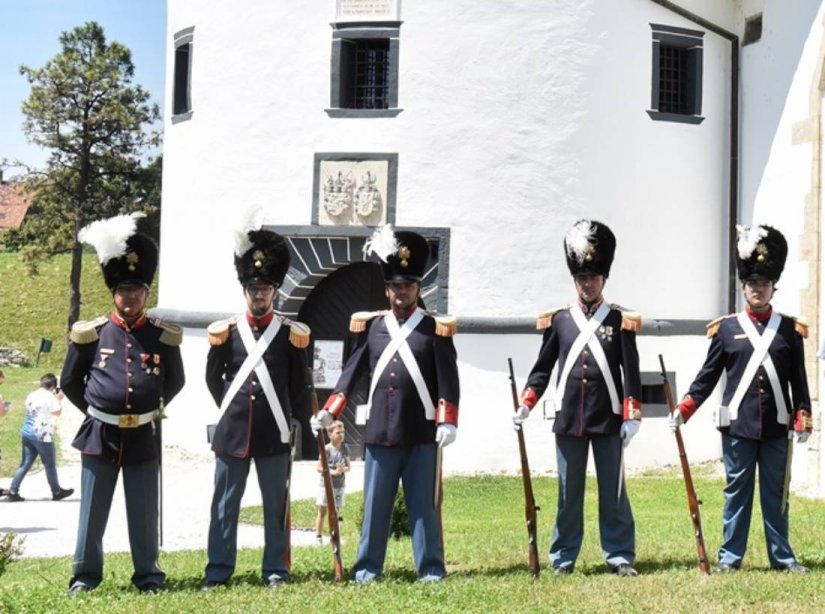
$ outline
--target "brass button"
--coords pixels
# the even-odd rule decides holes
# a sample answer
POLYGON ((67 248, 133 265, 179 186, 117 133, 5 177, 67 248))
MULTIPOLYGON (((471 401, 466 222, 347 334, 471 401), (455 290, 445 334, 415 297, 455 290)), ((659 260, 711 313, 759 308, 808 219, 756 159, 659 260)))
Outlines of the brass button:
POLYGON ((128 392, 131 392, 129 393, 133 392, 133 388, 131 387, 129 387, 128 390, 128 392))
POLYGON ((585 369, 589 368, 588 367, 588 365, 587 364, 583 364, 582 368, 585 369))
POLYGON ((131 363, 132 361, 132 359, 131 358, 127 358, 127 363, 131 363))
POLYGON ((758 377, 759 381, 763 381, 764 379, 765 378, 761 375, 758 377))
POLYGON ((250 395, 250 399, 253 401, 256 400, 256 396, 254 395, 250 395))
POLYGON ((389 388, 388 386, 388 391, 391 392, 395 389, 391 386, 389 388))
POLYGON ((127 404, 126 407, 128 409, 132 409, 132 405, 131 404, 127 404))
POLYGON ((131 377, 133 376, 132 372, 127 372, 127 377, 131 377))
POLYGON ((759 391, 760 394, 763 394, 765 392, 763 388, 760 388, 759 391))
POLYGON ((251 384, 253 387, 256 386, 257 386, 257 382, 253 380, 251 384))
POLYGON ((392 371, 390 374, 391 377, 394 377, 395 375, 394 371, 393 373, 392 371))
POLYGON ((392 362, 397 362, 398 359, 394 357, 392 360, 392 362))
POLYGON ((587 383, 587 379, 586 378, 582 378, 582 383, 587 383))
POLYGON ((127 348, 131 348, 133 347, 131 343, 127 343, 127 348))

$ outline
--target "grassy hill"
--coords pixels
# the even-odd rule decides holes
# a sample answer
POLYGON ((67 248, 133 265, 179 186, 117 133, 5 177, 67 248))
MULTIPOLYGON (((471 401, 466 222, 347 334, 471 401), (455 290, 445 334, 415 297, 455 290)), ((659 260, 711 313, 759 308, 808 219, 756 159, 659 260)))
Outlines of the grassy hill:
MULTIPOLYGON (((11 347, 24 351, 34 365, 41 337, 53 340, 52 353, 41 355, 40 366, 57 372, 62 364, 66 349, 67 320, 69 307, 69 278, 71 259, 69 253, 55 256, 42 266, 38 276, 30 277, 16 253, 0 252, 0 347, 11 347)), ((112 306, 111 294, 103 282, 101 270, 95 255, 90 252, 84 254, 81 278, 81 319, 91 319, 98 316, 108 314, 112 306)), ((154 291, 149 300, 150 305, 157 303, 154 291)))

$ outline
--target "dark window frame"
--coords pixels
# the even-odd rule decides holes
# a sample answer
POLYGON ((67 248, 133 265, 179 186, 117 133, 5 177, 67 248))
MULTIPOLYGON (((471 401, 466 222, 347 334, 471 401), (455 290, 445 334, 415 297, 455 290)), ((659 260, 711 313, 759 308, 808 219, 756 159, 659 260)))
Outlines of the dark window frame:
POLYGON ((175 51, 173 69, 172 108, 172 124, 190 119, 193 114, 191 94, 194 26, 178 31, 173 38, 175 51), (185 68, 183 64, 184 57, 186 64, 185 68))
POLYGON ((654 120, 693 124, 698 124, 704 121, 702 110, 703 42, 704 32, 651 23, 652 33, 651 106, 647 113, 654 120), (663 66, 669 60, 677 66, 682 63, 684 75, 679 82, 673 84, 674 95, 684 93, 678 104, 683 110, 676 111, 667 105, 662 111, 662 70, 668 70, 674 66, 663 66))
POLYGON ((324 110, 331 117, 337 118, 358 117, 362 118, 395 117, 402 111, 398 106, 400 31, 401 22, 382 22, 380 23, 362 23, 332 24, 333 30, 331 58, 330 95, 330 108, 324 110), (386 69, 386 108, 350 108, 348 86, 355 77, 349 76, 351 44, 368 41, 383 40, 387 42, 386 69))

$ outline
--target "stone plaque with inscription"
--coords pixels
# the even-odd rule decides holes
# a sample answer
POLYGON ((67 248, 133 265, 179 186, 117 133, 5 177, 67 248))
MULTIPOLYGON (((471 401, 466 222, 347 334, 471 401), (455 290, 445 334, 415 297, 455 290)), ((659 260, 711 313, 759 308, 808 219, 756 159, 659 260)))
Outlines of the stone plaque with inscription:
POLYGON ((336 21, 340 22, 353 21, 400 21, 400 0, 337 0, 336 21))

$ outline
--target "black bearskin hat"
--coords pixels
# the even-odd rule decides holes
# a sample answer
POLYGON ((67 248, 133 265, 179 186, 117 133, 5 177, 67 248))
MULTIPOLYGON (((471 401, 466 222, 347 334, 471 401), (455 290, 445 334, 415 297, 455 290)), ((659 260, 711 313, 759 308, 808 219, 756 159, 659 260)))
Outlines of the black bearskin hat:
POLYGON ((255 283, 271 284, 277 288, 281 286, 289 267, 290 261, 290 255, 286 240, 280 235, 274 232, 266 230, 254 230, 247 233, 247 242, 241 246, 243 250, 239 255, 237 247, 234 260, 239 282, 245 287, 255 283))
POLYGON ((565 236, 564 243, 566 260, 571 275, 601 275, 608 277, 614 257, 616 246, 616 239, 609 227, 598 221, 582 219, 575 223, 565 236))
POLYGON ((778 281, 784 268, 788 252, 788 245, 782 233, 770 226, 764 225, 755 225, 751 226, 737 226, 737 272, 741 281, 758 278, 765 278, 774 281, 778 281))
POLYGON ((381 261, 382 270, 385 282, 420 282, 424 276, 429 257, 429 246, 426 239, 419 234, 411 231, 393 231, 392 226, 388 224, 376 230, 372 236, 364 245, 364 255, 376 254, 381 261))
POLYGON ((113 291, 120 285, 128 284, 142 285, 148 288, 152 283, 158 264, 158 247, 150 237, 136 231, 136 220, 146 216, 141 211, 126 215, 121 215, 91 223, 78 233, 78 239, 83 243, 92 245, 97 253, 107 287, 113 291))

